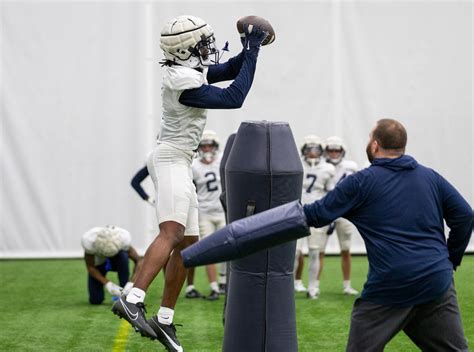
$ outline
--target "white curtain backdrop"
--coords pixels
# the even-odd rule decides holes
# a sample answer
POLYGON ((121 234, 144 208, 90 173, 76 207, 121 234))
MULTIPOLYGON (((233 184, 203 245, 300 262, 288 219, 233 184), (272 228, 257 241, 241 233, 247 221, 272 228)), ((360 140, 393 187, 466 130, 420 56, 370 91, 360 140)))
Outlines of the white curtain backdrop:
MULTIPOLYGON (((472 3, 468 1, 298 1, 125 2, 0 2, 0 35, 1 128, 0 151, 0 257, 65 257, 81 255, 80 236, 91 227, 110 223, 131 230, 134 245, 143 252, 157 231, 153 210, 135 194, 129 183, 134 173, 144 165, 146 155, 153 144, 161 118, 159 33, 165 21, 179 14, 192 14, 206 19, 214 28, 219 46, 229 41, 231 51, 223 60, 240 52, 240 42, 235 27, 236 20, 244 15, 257 14, 270 20, 276 31, 276 42, 261 51, 253 87, 242 109, 229 111, 209 111, 207 128, 216 130, 224 146, 228 135, 236 131, 242 120, 288 121, 299 144, 306 134, 343 136, 348 148, 348 158, 366 167, 365 148, 370 130, 378 118, 393 117, 405 124, 409 134, 408 152, 422 163, 437 170, 454 185, 472 205, 474 198, 473 179, 472 3)), ((362 239, 353 238, 353 252, 365 252, 362 239)), ((328 253, 338 252, 336 237, 330 240, 328 253)), ((153 187, 147 179, 145 186, 151 193, 153 187)))

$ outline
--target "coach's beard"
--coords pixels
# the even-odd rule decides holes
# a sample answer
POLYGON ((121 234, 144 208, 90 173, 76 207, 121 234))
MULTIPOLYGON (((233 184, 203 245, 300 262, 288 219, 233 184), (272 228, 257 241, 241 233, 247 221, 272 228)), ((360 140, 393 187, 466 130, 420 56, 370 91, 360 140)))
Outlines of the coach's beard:
POLYGON ((367 145, 366 150, 367 157, 370 163, 372 163, 374 159, 374 156, 371 151, 371 143, 370 141, 367 145))

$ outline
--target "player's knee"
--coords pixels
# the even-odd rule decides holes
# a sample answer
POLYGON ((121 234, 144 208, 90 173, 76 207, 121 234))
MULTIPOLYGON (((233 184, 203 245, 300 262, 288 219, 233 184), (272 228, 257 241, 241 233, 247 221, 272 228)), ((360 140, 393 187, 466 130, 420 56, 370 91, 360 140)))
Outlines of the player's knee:
POLYGON ((160 238, 170 244, 173 248, 177 247, 184 239, 184 226, 174 222, 168 222, 160 224, 160 235, 159 233, 160 238))

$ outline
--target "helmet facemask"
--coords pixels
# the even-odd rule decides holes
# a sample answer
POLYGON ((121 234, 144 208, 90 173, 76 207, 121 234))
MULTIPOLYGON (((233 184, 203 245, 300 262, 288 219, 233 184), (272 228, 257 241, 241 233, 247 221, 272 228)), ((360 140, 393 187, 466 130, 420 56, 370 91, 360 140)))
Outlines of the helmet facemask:
POLYGON ((200 62, 202 66, 208 66, 220 63, 219 62, 220 55, 215 43, 215 39, 213 35, 207 38, 203 35, 203 39, 196 44, 196 45, 192 50, 191 55, 199 58, 200 62))
POLYGON ((326 160, 332 164, 335 165, 339 164, 343 159, 345 155, 345 150, 340 146, 334 146, 328 145, 326 148, 325 152, 326 156, 326 160))
POLYGON ((310 143, 312 144, 305 144, 302 149, 302 153, 304 157, 304 160, 312 167, 316 166, 320 161, 323 151, 322 146, 319 144, 314 144, 310 143))
POLYGON ((213 140, 202 140, 198 148, 198 153, 200 160, 204 162, 209 164, 213 162, 214 161, 217 154, 218 148, 218 147, 217 143, 213 140))

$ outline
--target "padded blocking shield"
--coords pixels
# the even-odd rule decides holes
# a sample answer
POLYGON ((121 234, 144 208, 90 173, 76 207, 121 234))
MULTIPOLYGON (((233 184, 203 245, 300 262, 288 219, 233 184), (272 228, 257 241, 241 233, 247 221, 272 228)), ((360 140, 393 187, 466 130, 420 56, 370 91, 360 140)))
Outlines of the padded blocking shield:
MULTIPOLYGON (((296 242, 292 241, 230 262, 230 277, 227 301, 223 351, 228 352, 297 351, 297 344, 294 297, 293 268, 296 242)), ((248 122, 241 123, 225 166, 225 182, 227 197, 227 210, 229 223, 247 216, 253 205, 256 213, 299 199, 301 195, 303 171, 298 151, 290 128, 287 123, 268 122, 248 122)))

